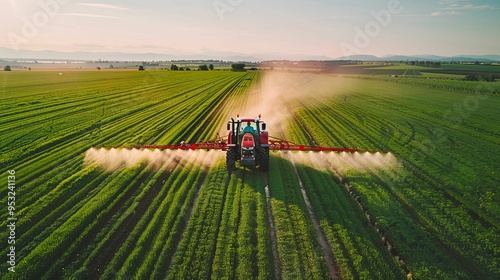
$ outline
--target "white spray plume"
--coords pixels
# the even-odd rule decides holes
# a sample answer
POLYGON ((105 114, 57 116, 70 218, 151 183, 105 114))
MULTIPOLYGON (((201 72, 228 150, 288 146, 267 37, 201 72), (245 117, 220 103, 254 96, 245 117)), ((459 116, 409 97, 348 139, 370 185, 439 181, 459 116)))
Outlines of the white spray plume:
POLYGON ((225 154, 216 150, 204 151, 206 150, 160 150, 156 149, 152 150, 148 149, 117 149, 91 148, 85 153, 84 163, 88 165, 95 164, 108 172, 112 172, 124 167, 131 167, 136 166, 142 162, 146 162, 149 168, 156 170, 160 169, 163 165, 172 161, 176 164, 186 165, 188 163, 198 167, 210 167, 213 161, 225 154))
POLYGON ((376 153, 353 153, 319 152, 292 152, 285 154, 279 153, 280 156, 291 160, 296 164, 301 164, 309 166, 320 171, 326 171, 332 168, 341 173, 341 174, 347 171, 354 171, 359 172, 363 171, 375 173, 384 170, 389 170, 399 166, 400 164, 396 157, 394 157, 392 153, 386 153, 388 154, 378 152, 376 153))

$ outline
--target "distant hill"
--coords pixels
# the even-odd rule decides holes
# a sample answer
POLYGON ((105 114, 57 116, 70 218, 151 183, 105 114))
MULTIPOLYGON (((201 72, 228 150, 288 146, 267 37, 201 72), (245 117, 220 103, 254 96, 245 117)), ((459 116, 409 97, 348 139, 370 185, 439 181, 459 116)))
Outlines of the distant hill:
POLYGON ((269 60, 348 60, 371 61, 398 61, 415 60, 436 61, 495 62, 500 62, 500 55, 463 55, 447 57, 427 54, 423 55, 389 55, 380 57, 372 55, 355 55, 332 58, 327 56, 315 55, 275 53, 256 53, 248 54, 236 52, 217 51, 205 49, 199 52, 170 54, 172 53, 135 53, 113 52, 64 52, 47 50, 43 51, 21 50, 17 50, 0 47, 0 59, 60 60, 88 60, 95 61, 99 60, 118 61, 154 61, 187 60, 208 60, 212 59, 230 61, 248 61, 255 62, 269 60))
POLYGON ((96 61, 100 59, 110 61, 159 61, 182 60, 209 60, 214 59, 228 61, 241 61, 256 62, 266 60, 275 59, 286 60, 284 59, 295 60, 331 60, 332 58, 325 56, 320 56, 297 54, 267 53, 246 54, 242 53, 207 50, 203 50, 199 52, 175 54, 165 53, 135 53, 113 52, 76 52, 44 51, 16 50, 0 47, 0 59, 18 59, 41 60, 85 60, 96 61))
POLYGON ((410 61, 414 60, 435 61, 450 61, 473 62, 477 61, 482 62, 500 62, 500 55, 465 55, 445 57, 446 56, 428 55, 389 55, 381 57, 370 55, 351 55, 337 58, 340 60, 349 60, 372 61, 410 61))

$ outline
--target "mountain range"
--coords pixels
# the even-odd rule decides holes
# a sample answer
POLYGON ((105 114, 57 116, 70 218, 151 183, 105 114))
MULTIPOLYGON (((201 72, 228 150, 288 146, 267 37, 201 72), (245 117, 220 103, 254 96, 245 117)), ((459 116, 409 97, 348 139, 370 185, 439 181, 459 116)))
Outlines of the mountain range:
POLYGON ((482 62, 500 62, 500 55, 496 55, 492 54, 488 55, 468 55, 446 56, 441 56, 426 54, 420 55, 388 55, 380 57, 371 55, 357 55, 347 56, 336 58, 342 60, 350 60, 373 61, 410 61, 414 60, 425 61, 450 61, 473 62, 477 61, 482 62))
POLYGON ((209 50, 205 49, 199 52, 177 54, 161 53, 135 53, 113 52, 86 52, 82 51, 74 52, 66 52, 46 50, 44 51, 20 50, 16 50, 8 48, 0 47, 0 59, 51 60, 90 60, 95 61, 99 60, 116 61, 157 61, 180 60, 209 60, 240 61, 246 61, 255 62, 267 60, 350 60, 373 61, 404 61, 408 60, 443 61, 455 61, 472 62, 476 61, 485 62, 500 62, 500 55, 491 54, 489 55, 469 55, 447 56, 441 56, 425 54, 419 55, 387 55, 382 57, 371 55, 358 55, 346 56, 334 58, 326 56, 297 54, 267 53, 260 53, 248 54, 236 52, 226 52, 209 50))

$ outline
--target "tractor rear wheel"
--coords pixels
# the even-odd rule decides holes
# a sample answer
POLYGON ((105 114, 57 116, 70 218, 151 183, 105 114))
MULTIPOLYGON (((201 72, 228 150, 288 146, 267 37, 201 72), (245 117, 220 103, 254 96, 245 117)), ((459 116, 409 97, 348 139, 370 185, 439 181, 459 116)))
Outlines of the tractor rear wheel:
POLYGON ((260 147, 259 150, 260 165, 260 169, 265 172, 267 172, 269 169, 269 147, 260 147))
POLYGON ((226 168, 229 174, 230 172, 230 175, 235 168, 236 156, 236 148, 234 147, 229 147, 226 153, 226 168))

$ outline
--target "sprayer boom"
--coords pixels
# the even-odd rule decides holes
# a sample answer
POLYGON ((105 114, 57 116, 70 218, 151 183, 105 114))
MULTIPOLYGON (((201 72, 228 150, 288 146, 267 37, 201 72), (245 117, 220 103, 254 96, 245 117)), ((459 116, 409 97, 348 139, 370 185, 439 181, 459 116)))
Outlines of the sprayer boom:
POLYGON ((222 137, 202 142, 189 144, 182 141, 180 144, 164 145, 135 145, 113 146, 94 146, 93 148, 102 149, 137 149, 142 150, 146 149, 169 150, 220 150, 226 152, 226 169, 231 174, 236 167, 236 162, 239 162, 241 166, 245 166, 249 167, 254 166, 265 172, 269 171, 270 161, 270 151, 301 151, 349 153, 387 153, 390 151, 384 150, 368 150, 353 148, 347 148, 316 146, 310 146, 298 144, 282 139, 270 136, 268 134, 266 123, 262 120, 260 114, 256 117, 240 117, 238 114, 236 119, 232 118, 227 122, 227 128, 228 132, 227 136, 222 137))
POLYGON ((183 142, 179 144, 163 145, 134 145, 112 146, 95 146, 92 148, 116 149, 147 149, 170 150, 198 150, 202 149, 209 150, 220 150, 225 151, 227 150, 227 146, 226 142, 210 140, 210 141, 195 143, 191 143, 191 144, 183 142))
POLYGON ((361 153, 365 152, 374 153, 378 152, 383 153, 389 153, 389 150, 368 150, 353 148, 326 147, 324 146, 309 146, 298 144, 288 141, 272 137, 272 139, 269 139, 270 146, 270 150, 281 151, 314 151, 319 152, 323 151, 328 152, 328 151, 335 152, 339 152, 353 153, 357 152, 361 153))
MULTIPOLYGON (((195 143, 185 143, 166 145, 134 145, 112 146, 95 146, 92 148, 117 149, 147 149, 170 150, 216 150, 227 151, 229 147, 225 138, 218 138, 218 139, 195 143)), ((361 153, 365 152, 374 153, 378 152, 383 153, 389 153, 389 150, 369 150, 353 148, 326 147, 324 146, 310 146, 298 144, 293 142, 273 137, 269 137, 269 150, 274 151, 294 151, 339 152, 353 153, 357 152, 361 153)))

